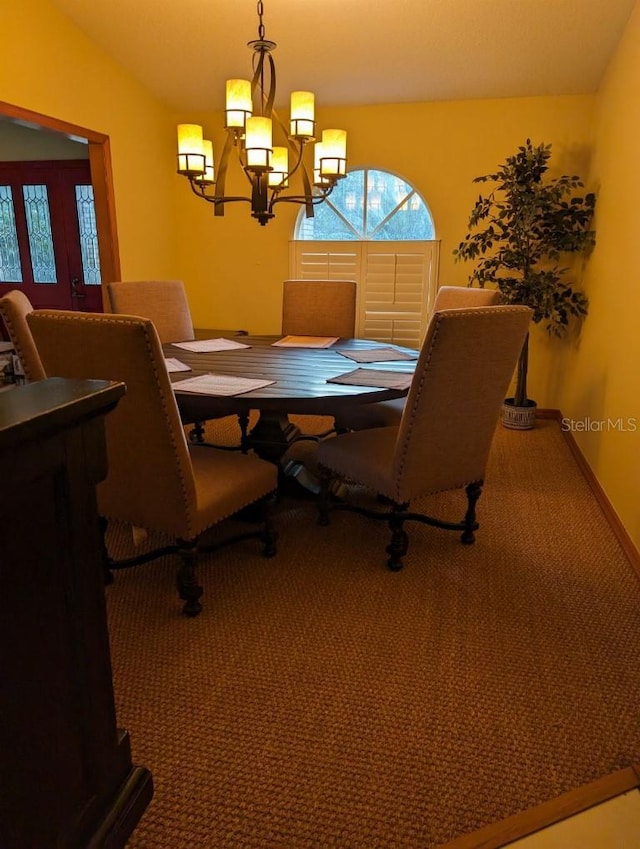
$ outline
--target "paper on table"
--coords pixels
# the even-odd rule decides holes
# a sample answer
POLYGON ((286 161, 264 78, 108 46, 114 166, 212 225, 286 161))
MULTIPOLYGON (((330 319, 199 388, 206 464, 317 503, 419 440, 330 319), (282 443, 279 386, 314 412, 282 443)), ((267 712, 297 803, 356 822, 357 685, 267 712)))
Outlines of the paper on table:
POLYGON ((418 358, 418 353, 411 353, 403 352, 391 347, 381 347, 381 348, 354 350, 337 350, 338 353, 355 361, 364 363, 371 362, 393 361, 406 360, 413 360, 418 358))
POLYGON ((328 382, 350 385, 369 386, 380 388, 406 389, 410 386, 414 374, 372 369, 364 369, 360 368, 353 371, 327 379, 328 382))
POLYGON ((300 336, 289 335, 273 343, 273 346, 292 347, 317 348, 328 348, 337 341, 339 337, 300 336))
POLYGON ((191 371, 191 368, 187 365, 175 358, 165 358, 165 363, 167 367, 167 372, 172 373, 186 371, 191 371))
POLYGON ((192 352, 211 352, 251 347, 249 345, 224 338, 215 338, 217 339, 199 340, 171 343, 176 347, 182 348, 192 352))
POLYGON ((268 380, 245 378, 229 375, 207 374, 179 381, 173 384, 173 392, 182 392, 221 396, 231 396, 246 393, 275 383, 275 380, 268 380))

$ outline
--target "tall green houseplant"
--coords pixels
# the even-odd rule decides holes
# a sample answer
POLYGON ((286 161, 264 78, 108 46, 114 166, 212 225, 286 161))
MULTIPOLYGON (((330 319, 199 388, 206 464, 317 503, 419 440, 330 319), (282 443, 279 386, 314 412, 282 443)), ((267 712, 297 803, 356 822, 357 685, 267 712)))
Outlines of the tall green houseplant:
MULTIPOLYGON (((474 182, 495 184, 489 194, 479 196, 469 218, 469 232, 454 252, 456 261, 477 261, 469 280, 470 286, 476 283, 482 288, 488 283, 498 287, 505 303, 525 305, 533 309, 533 323, 545 321, 549 333, 559 336, 566 331, 570 318, 585 316, 589 305, 586 296, 573 288, 565 277, 569 269, 560 266, 563 255, 585 252, 595 243, 595 232, 590 228, 596 200, 593 193, 575 194, 584 185, 576 175, 545 179, 552 145, 542 144, 535 146, 528 140, 493 173, 475 178, 474 182)), ((519 359, 513 407, 536 406, 527 396, 528 336, 519 359)))

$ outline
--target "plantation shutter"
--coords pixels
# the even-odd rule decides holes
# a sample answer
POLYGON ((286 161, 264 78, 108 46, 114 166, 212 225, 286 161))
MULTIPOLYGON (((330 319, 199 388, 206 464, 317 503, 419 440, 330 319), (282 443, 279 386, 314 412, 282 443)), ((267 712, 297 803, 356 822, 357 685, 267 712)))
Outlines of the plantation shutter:
POLYGON ((304 279, 354 279, 358 285, 356 333, 359 337, 416 348, 420 347, 426 329, 427 319, 436 288, 439 243, 435 241, 328 242, 292 241, 290 256, 290 277, 304 279))
POLYGON ((290 277, 295 279, 358 280, 360 275, 362 248, 362 242, 292 241, 290 245, 290 277))

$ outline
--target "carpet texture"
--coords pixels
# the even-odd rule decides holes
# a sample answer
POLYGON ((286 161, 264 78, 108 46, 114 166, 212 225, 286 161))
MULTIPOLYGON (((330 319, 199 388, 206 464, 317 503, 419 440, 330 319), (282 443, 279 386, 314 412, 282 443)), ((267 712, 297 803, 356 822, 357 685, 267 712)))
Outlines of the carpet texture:
MULTIPOLYGON (((285 500, 278 505, 279 553, 274 559, 262 559, 254 540, 205 557, 198 571, 204 590, 202 615, 193 620, 183 619, 173 582, 177 563, 171 556, 116 575, 107 597, 118 723, 130 731, 135 762, 152 770, 156 795, 128 844, 131 849, 329 849, 433 849, 640 761, 640 584, 601 513, 554 420, 541 420, 532 432, 496 431, 485 489, 478 506, 479 532, 474 546, 462 546, 458 534, 411 523, 405 570, 392 574, 385 566, 386 527, 357 515, 335 512, 328 528, 316 526, 313 502, 285 500)), ((465 507, 464 493, 445 493, 418 505, 441 517, 459 520, 465 507)), ((133 551, 129 529, 115 525, 109 531, 109 548, 119 557, 133 551)), ((227 420, 208 425, 216 440, 232 438, 227 420)))

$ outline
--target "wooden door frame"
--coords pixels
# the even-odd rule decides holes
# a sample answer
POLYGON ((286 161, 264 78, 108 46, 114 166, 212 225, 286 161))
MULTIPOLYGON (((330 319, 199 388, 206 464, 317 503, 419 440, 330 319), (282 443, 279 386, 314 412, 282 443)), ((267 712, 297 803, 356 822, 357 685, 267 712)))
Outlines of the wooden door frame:
POLYGON ((106 283, 121 280, 121 274, 112 172, 112 166, 109 136, 87 128, 82 127, 11 104, 0 100, 0 114, 23 124, 56 132, 75 140, 87 139, 89 147, 89 163, 93 189, 102 283, 102 297, 105 311, 109 311, 110 307, 106 294, 106 283))

